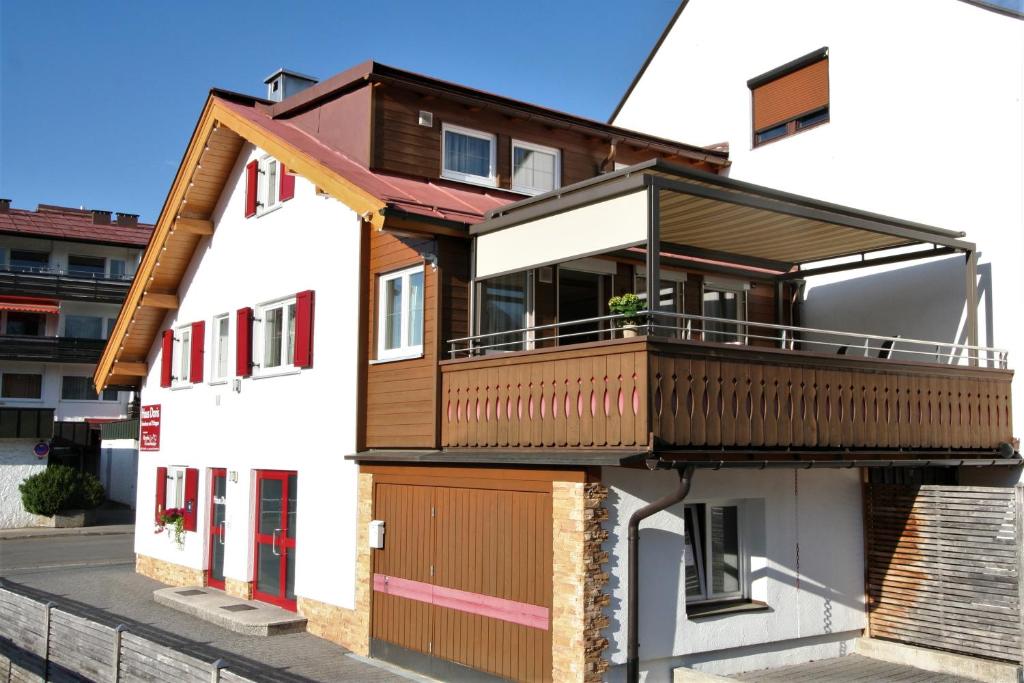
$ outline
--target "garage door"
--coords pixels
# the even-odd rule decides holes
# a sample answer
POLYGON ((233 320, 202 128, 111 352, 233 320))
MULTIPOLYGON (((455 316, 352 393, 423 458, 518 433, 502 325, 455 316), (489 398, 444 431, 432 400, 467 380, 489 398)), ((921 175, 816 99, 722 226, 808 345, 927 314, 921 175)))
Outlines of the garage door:
POLYGON ((377 646, 374 651, 404 651, 457 665, 432 669, 448 680, 461 666, 520 682, 551 680, 551 506, 550 483, 545 490, 518 490, 383 483, 375 484, 374 517, 385 522, 385 548, 374 551, 373 568, 372 635, 377 646))

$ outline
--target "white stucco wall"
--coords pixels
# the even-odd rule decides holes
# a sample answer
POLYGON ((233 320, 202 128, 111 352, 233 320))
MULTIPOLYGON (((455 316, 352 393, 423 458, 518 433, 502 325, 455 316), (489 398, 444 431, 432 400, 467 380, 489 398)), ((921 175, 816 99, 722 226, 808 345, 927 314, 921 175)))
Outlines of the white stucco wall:
POLYGON ((0 373, 4 372, 38 374, 42 374, 42 399, 20 399, 0 398, 0 407, 15 408, 55 408, 54 419, 60 421, 81 421, 87 418, 127 418, 128 402, 131 392, 119 392, 119 398, 115 401, 93 400, 82 401, 61 399, 62 376, 77 376, 91 378, 95 367, 84 364, 71 364, 12 361, 0 361, 0 373))
MULTIPOLYGON (((685 664, 712 673, 725 674, 844 653, 842 648, 865 627, 863 536, 860 475, 858 470, 821 470, 711 471, 696 471, 687 503, 739 501, 745 511, 743 525, 751 558, 749 572, 752 598, 768 603, 767 611, 688 619, 686 615, 682 503, 647 519, 640 528, 640 660, 647 681, 670 680, 671 669, 685 664)), ((608 655, 614 666, 609 680, 617 680, 625 674, 627 521, 637 508, 669 492, 677 480, 676 473, 606 468, 602 472, 602 482, 609 486, 610 536, 608 541, 611 602, 608 655)))
POLYGON ((108 499, 129 506, 134 509, 136 505, 136 493, 138 458, 138 442, 134 439, 105 439, 101 441, 99 471, 99 477, 106 491, 108 499))
MULTIPOLYGON (((697 144, 729 142, 732 177, 893 216, 962 231, 979 246, 980 343, 1010 349, 1012 366, 1024 358, 1024 319, 1017 304, 1024 287, 1024 143, 1024 22, 956 0, 867 0, 855 3, 826 3, 809 0, 690 0, 614 124, 697 144), (829 47, 830 123, 753 150, 747 80, 822 47, 829 47)), ((966 341, 962 259, 888 267, 882 277, 865 270, 810 279, 806 297, 805 321, 810 326, 948 341, 966 341)), ((1024 423, 1024 388, 1017 382, 1014 416, 1018 435, 1024 423)))
POLYGON ((32 451, 38 439, 0 439, 0 529, 34 526, 36 516, 25 511, 22 505, 20 493, 18 487, 25 478, 46 469, 47 458, 39 459, 32 451))
POLYGON ((160 342, 157 338, 149 356, 150 370, 142 390, 142 405, 162 405, 161 451, 140 453, 135 552, 195 568, 207 568, 206 529, 209 511, 209 467, 228 468, 225 574, 243 582, 252 578, 253 552, 252 533, 256 469, 298 471, 297 539, 295 588, 298 595, 346 607, 353 607, 357 465, 343 458, 355 451, 360 221, 356 214, 338 201, 317 195, 313 184, 298 176, 293 199, 263 216, 244 219, 244 166, 258 151, 247 145, 240 155, 213 216, 216 234, 203 240, 179 288, 180 308, 165 318, 164 327, 206 320, 206 382, 182 388, 160 388, 160 342), (211 385, 213 315, 230 313, 229 376, 235 378, 235 310, 308 290, 315 290, 315 367, 280 376, 242 379, 237 393, 232 382, 211 385), (160 465, 200 467, 198 534, 189 533, 181 551, 165 536, 152 534, 155 499, 155 469, 160 465))

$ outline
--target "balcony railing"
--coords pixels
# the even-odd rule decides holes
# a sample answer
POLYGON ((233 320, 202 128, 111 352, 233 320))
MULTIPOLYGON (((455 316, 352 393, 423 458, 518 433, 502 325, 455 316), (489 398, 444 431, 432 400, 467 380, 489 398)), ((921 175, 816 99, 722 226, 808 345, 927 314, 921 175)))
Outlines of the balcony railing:
POLYGON ((718 454, 800 450, 860 453, 923 451, 938 453, 991 453, 1013 439, 1006 351, 967 345, 848 333, 684 315, 657 313, 655 321, 639 326, 639 336, 624 339, 618 325, 624 316, 612 316, 453 340, 456 359, 442 362, 442 444, 448 448, 652 448, 718 454), (734 343, 701 340, 713 322, 715 336, 734 343), (572 339, 593 339, 596 334, 605 339, 572 344, 572 339), (526 349, 502 354, 496 348, 526 349))
POLYGON ((56 268, 28 268, 4 266, 0 268, 0 293, 21 296, 32 296, 71 300, 91 301, 105 303, 121 303, 126 295, 131 283, 131 276, 115 278, 103 278, 66 272, 56 268))
POLYGON ((65 337, 44 337, 13 335, 0 335, 0 359, 26 361, 93 364, 97 362, 106 344, 106 340, 65 337))

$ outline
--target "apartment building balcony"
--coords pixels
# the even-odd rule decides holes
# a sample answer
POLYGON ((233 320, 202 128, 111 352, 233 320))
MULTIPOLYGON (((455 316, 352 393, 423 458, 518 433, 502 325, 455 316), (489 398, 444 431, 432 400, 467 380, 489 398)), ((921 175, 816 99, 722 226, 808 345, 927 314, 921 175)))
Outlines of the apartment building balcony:
MULTIPOLYGON (((546 451, 619 451, 626 457, 688 462, 708 466, 791 465, 795 462, 864 465, 902 461, 934 464, 1018 462, 1011 419, 1011 373, 1006 352, 978 345, 976 248, 959 233, 882 216, 653 161, 500 208, 474 228, 472 320, 476 334, 448 341, 440 368, 440 446, 448 452, 496 449, 525 456, 546 451), (822 330, 799 324, 798 293, 805 277, 955 254, 964 258, 964 325, 948 339, 931 340, 857 332, 858 320, 844 330, 822 330), (660 283, 657 300, 633 315, 611 315, 604 303, 610 291, 621 292, 624 271, 646 303, 645 283, 660 283), (755 281, 758 301, 741 283, 755 281), (569 268, 593 272, 561 277, 569 268), (732 277, 733 288, 715 283, 732 277)), ((875 320, 861 320, 860 329, 875 329, 875 320)))
POLYGON ((97 363, 107 340, 69 337, 56 337, 13 335, 0 335, 0 360, 92 364, 97 363))
POLYGON ((55 267, 23 268, 8 266, 0 266, 0 295, 8 295, 42 297, 64 300, 120 304, 124 299, 131 284, 131 277, 127 276, 119 278, 96 277, 68 272, 55 267))

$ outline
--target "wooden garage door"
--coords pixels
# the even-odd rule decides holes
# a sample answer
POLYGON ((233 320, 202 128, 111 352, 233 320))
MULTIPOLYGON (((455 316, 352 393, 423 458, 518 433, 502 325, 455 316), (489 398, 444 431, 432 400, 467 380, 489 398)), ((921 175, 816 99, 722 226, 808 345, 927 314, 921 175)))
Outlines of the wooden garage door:
POLYGON ((379 483, 375 487, 375 518, 385 521, 385 548, 374 552, 373 637, 416 651, 516 681, 548 681, 551 676, 551 501, 550 492, 503 490, 379 483))

